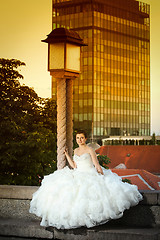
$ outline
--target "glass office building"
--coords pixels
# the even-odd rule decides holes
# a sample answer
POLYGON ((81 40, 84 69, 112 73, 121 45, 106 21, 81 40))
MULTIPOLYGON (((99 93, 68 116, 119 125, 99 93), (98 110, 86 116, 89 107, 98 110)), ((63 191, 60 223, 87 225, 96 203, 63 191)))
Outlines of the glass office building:
MULTIPOLYGON (((53 0, 53 29, 63 27, 77 31, 80 36, 88 46, 82 47, 81 68, 81 73, 79 78, 74 80, 73 110, 74 128, 79 128, 86 129, 90 136, 96 139, 106 137, 112 135, 150 135, 150 5, 134 0, 53 0)), ((52 96, 56 99, 56 82, 53 78, 52 83, 52 96)))

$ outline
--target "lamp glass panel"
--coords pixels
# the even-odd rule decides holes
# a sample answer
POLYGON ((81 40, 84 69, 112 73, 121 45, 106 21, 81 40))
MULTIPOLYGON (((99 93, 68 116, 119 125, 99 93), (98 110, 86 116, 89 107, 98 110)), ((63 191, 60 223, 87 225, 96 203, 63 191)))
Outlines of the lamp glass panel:
POLYGON ((71 70, 79 72, 80 70, 80 46, 78 46, 71 44, 67 43, 66 46, 66 68, 67 70, 71 70))
POLYGON ((50 44, 49 47, 49 70, 56 69, 64 69, 64 43, 53 43, 55 44, 50 44))

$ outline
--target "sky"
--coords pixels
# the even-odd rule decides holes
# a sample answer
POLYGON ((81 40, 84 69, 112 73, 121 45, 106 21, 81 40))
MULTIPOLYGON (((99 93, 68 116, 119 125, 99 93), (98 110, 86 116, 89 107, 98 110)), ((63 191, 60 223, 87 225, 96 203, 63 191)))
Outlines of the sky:
MULTIPOLYGON (((47 70, 47 63, 48 55, 47 44, 40 41, 46 39, 46 35, 52 31, 52 0, 0 0, 0 58, 6 58, 10 59, 14 58, 26 63, 26 66, 19 69, 24 77, 23 84, 33 87, 40 97, 51 97, 51 79, 50 74, 47 70)), ((159 25, 160 23, 160 0, 143 0, 143 2, 150 4, 151 10, 151 82, 151 135, 153 132, 160 136, 160 106, 159 102, 160 98, 160 29, 159 25)))

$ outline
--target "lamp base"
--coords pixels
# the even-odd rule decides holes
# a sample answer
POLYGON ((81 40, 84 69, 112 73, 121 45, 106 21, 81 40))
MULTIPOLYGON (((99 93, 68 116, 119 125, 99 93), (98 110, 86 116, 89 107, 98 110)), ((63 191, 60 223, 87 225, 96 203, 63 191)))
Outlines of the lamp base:
POLYGON ((69 78, 69 79, 73 78, 77 78, 78 77, 80 72, 76 72, 72 71, 72 72, 69 70, 65 70, 63 69, 61 70, 57 69, 59 70, 54 70, 50 71, 50 75, 55 78, 65 78, 65 79, 69 78))

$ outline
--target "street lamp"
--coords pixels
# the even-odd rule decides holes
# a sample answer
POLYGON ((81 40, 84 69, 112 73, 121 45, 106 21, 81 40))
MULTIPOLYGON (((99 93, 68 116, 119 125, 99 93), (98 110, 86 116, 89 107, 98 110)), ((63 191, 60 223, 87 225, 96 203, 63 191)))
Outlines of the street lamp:
POLYGON ((50 75, 56 79, 57 83, 57 168, 60 169, 66 165, 66 161, 65 157, 64 150, 67 147, 70 155, 72 155, 73 141, 73 79, 79 76, 80 71, 80 67, 81 47, 86 45, 77 33, 74 31, 63 28, 57 28, 50 33, 46 39, 41 41, 48 43, 48 71, 50 71, 50 75))

